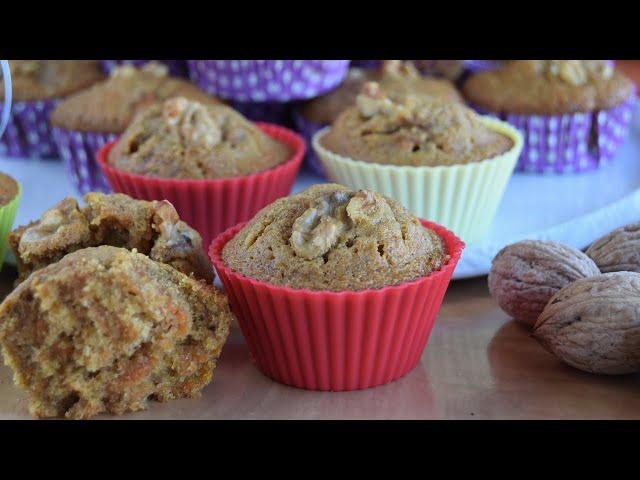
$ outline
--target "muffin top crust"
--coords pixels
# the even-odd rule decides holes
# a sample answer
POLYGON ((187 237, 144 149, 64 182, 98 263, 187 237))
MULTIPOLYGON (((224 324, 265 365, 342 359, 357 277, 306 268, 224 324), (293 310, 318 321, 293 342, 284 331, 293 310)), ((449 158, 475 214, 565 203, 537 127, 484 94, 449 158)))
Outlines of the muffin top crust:
POLYGON ((377 81, 383 90, 391 97, 413 94, 422 94, 434 96, 452 101, 461 101, 461 97, 454 85, 446 79, 430 77, 426 77, 420 74, 412 61, 388 60, 383 62, 380 69, 366 69, 352 68, 343 82, 337 88, 326 94, 310 101, 300 107, 300 112, 305 119, 320 124, 330 124, 347 108, 355 104, 356 98, 365 83, 369 81, 377 81))
POLYGON ((111 151, 108 160, 109 164, 115 168, 130 173, 156 177, 186 179, 209 179, 241 176, 271 168, 288 160, 291 153, 287 146, 274 140, 233 109, 221 104, 208 105, 178 97, 152 106, 139 113, 111 151))
MULTIPOLYGON (((81 60, 10 60, 9 64, 11 73, 13 101, 32 101, 61 98, 91 85, 104 79, 104 75, 97 61, 81 60)), ((4 99, 4 81, 0 79, 0 101, 4 99)))
POLYGON ((111 133, 122 133, 136 113, 145 107, 165 100, 172 97, 181 96, 204 103, 215 104, 219 101, 186 80, 170 77, 166 65, 152 61, 139 68, 129 65, 122 65, 112 70, 109 78, 87 89, 70 96, 58 105, 52 114, 51 121, 54 126, 71 130, 111 133))
POLYGON ((472 103, 491 111, 519 114, 536 114, 545 115, 587 112, 611 108, 625 101, 634 93, 634 86, 632 81, 616 70, 611 62, 606 60, 514 60, 505 62, 500 68, 475 74, 465 82, 463 89, 466 98, 472 103))
POLYGON ((0 208, 6 205, 14 199, 18 193, 19 190, 17 182, 10 176, 0 172, 0 208))
POLYGON ((354 191, 336 184, 319 184, 295 195, 280 199, 263 209, 226 244, 221 256, 226 265, 245 276, 272 284, 287 286, 291 288, 330 291, 353 291, 379 288, 408 282, 427 275, 441 268, 449 259, 442 239, 433 231, 425 228, 396 201, 368 190, 354 191))
POLYGON ((151 201, 136 200, 124 194, 107 194, 92 192, 84 196, 85 206, 80 208, 76 200, 70 197, 64 199, 43 214, 39 220, 18 228, 9 235, 8 242, 17 260, 20 282, 28 277, 31 273, 59 260, 69 253, 83 248, 109 245, 138 251, 155 261, 170 265, 181 272, 209 282, 214 278, 213 268, 202 247, 200 235, 180 219, 173 206, 167 201, 151 201))
POLYGON ((374 163, 404 166, 433 166, 463 164, 489 159, 506 152, 513 147, 513 140, 488 128, 474 111, 461 104, 423 95, 407 95, 401 98, 391 99, 374 81, 364 85, 362 92, 358 95, 356 105, 344 111, 334 123, 329 132, 322 137, 320 142, 323 147, 334 153, 357 160, 374 163))

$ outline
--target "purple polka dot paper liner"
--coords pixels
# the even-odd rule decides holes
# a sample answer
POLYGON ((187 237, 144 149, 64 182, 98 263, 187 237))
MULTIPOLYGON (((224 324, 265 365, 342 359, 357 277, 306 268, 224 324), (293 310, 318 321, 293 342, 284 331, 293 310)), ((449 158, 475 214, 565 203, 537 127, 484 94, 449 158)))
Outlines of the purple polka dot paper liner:
POLYGON ((524 134, 524 146, 516 167, 516 171, 535 173, 580 173, 594 170, 612 161, 616 153, 627 137, 633 112, 636 102, 636 96, 634 95, 621 104, 610 109, 601 111, 548 116, 538 115, 496 114, 474 106, 478 112, 505 120, 524 134))
POLYGON ((318 96, 336 87, 345 78, 350 60, 187 60, 191 79, 201 88, 211 94, 226 99, 244 102, 285 102, 308 99, 318 96))
MULTIPOLYGON (((308 146, 312 145, 312 139, 316 133, 328 125, 319 124, 311 122, 303 117, 295 108, 292 113, 294 124, 297 131, 301 134, 308 146)), ((310 170, 326 179, 326 177, 321 162, 313 148, 308 148, 304 160, 306 165, 310 170)))
POLYGON ((74 131, 57 128, 53 128, 53 135, 58 147, 58 150, 66 165, 68 174, 77 191, 82 194, 92 191, 111 192, 111 188, 96 162, 96 153, 105 144, 117 138, 117 134, 74 131))
MULTIPOLYGON (((167 66, 170 74, 172 76, 188 78, 188 72, 187 65, 185 60, 154 60, 167 66)), ((136 67, 140 67, 153 60, 100 60, 100 64, 104 72, 108 74, 115 68, 122 65, 132 65, 136 67)))
POLYGON ((465 60, 465 68, 473 73, 489 70, 497 68, 501 66, 504 60, 465 60))
MULTIPOLYGON (((0 138, 0 155, 16 157, 56 158, 58 155, 56 145, 53 139, 49 122, 50 114, 57 104, 59 100, 46 100, 42 101, 19 101, 12 104, 9 122, 5 131, 0 138)), ((2 103, 0 101, 0 110, 2 103)))
POLYGON ((293 126, 291 118, 291 107, 289 103, 275 102, 242 102, 232 101, 230 106, 247 118, 255 122, 265 122, 289 127, 293 126))
POLYGON ((378 68, 383 60, 351 60, 351 67, 363 68, 364 69, 374 68, 378 68))

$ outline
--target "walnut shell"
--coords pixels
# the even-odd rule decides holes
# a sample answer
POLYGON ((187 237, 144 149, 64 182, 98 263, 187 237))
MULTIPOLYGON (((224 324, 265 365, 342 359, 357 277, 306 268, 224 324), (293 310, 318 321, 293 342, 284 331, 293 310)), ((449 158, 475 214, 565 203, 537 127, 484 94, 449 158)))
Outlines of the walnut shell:
POLYGON ((593 276, 600 273, 594 262, 581 251, 556 242, 525 240, 506 247, 497 254, 493 261, 488 280, 490 292, 502 310, 517 320, 530 326, 533 325, 551 297, 559 290, 573 281, 593 276))
POLYGON ((558 292, 549 303, 540 316, 534 327, 533 335, 546 348, 566 363, 578 369, 593 373, 608 374, 625 374, 640 371, 640 274, 632 272, 614 272, 575 281, 558 292))
POLYGON ((595 242, 587 249, 586 254, 593 260, 603 273, 625 271, 640 272, 640 222, 616 229, 595 242))

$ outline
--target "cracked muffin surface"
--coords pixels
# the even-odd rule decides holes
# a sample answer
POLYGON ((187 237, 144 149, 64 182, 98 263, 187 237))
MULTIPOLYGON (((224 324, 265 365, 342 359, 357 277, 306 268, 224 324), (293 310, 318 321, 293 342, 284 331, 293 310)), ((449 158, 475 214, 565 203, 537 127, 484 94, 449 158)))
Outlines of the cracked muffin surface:
POLYGON ((462 88, 467 100, 489 111, 519 114, 537 114, 546 115, 575 113, 612 108, 628 99, 634 92, 633 82, 615 69, 611 62, 606 60, 513 60, 507 62, 498 69, 475 74, 468 79, 462 88))
POLYGON ((213 286, 187 276, 168 266, 151 260, 144 255, 121 248, 101 246, 77 251, 34 273, 7 296, 0 306, 0 341, 5 363, 13 369, 15 384, 28 393, 30 413, 38 417, 87 418, 103 412, 116 414, 145 409, 149 399, 164 401, 177 398, 197 396, 202 388, 211 381, 217 358, 227 338, 232 316, 225 296, 213 286))
POLYGON ((169 76, 167 66, 154 62, 150 62, 139 68, 129 65, 120 66, 112 70, 109 78, 86 89, 69 96, 56 107, 51 116, 51 123, 56 127, 78 131, 113 133, 120 133, 124 131, 136 113, 148 106, 180 95, 203 103, 216 104, 220 101, 209 95, 190 82, 169 76))
MULTIPOLYGON (((105 78, 99 66, 98 61, 84 60, 10 60, 9 64, 12 78, 12 93, 14 101, 36 101, 63 97, 88 87, 105 78)), ((0 101, 4 100, 4 81, 0 78, 0 101)))
POLYGON ((134 249, 156 261, 167 264, 186 274, 211 282, 214 278, 213 268, 202 247, 200 235, 180 219, 174 207, 167 201, 150 201, 136 200, 123 194, 107 194, 92 192, 84 196, 85 206, 81 208, 75 199, 67 197, 43 214, 42 218, 28 225, 17 228, 9 235, 8 242, 17 261, 20 282, 34 271, 56 262, 69 253, 83 248, 104 245, 134 249))
POLYGON ((514 146, 510 138, 490 129, 475 112, 462 104, 422 95, 407 95, 402 98, 391 98, 374 82, 367 82, 358 96, 356 104, 343 112, 319 142, 323 147, 334 153, 357 160, 381 164, 416 166, 433 166, 463 164, 489 159, 506 152, 514 146))
POLYGON ((423 94, 433 96, 451 101, 461 101, 461 97, 453 83, 445 79, 422 76, 412 62, 393 60, 383 61, 381 69, 364 69, 352 68, 345 79, 337 88, 322 96, 303 104, 300 108, 300 112, 307 120, 320 124, 330 124, 347 108, 355 104, 356 98, 364 84, 368 81, 376 81, 390 97, 412 94, 423 94))
POLYGON ((448 259, 442 239, 433 231, 425 228, 396 201, 368 190, 354 191, 336 184, 323 184, 314 186, 296 195, 280 199, 263 209, 226 244, 222 252, 222 258, 226 265, 245 276, 272 284, 301 289, 337 291, 372 289, 409 282, 439 269, 448 259))
POLYGON ((229 107, 222 105, 207 105, 179 97, 151 107, 138 114, 109 154, 108 161, 111 166, 122 171, 147 176, 183 179, 210 179, 242 176, 268 169, 287 161, 291 153, 288 147, 265 134, 257 126, 229 107))

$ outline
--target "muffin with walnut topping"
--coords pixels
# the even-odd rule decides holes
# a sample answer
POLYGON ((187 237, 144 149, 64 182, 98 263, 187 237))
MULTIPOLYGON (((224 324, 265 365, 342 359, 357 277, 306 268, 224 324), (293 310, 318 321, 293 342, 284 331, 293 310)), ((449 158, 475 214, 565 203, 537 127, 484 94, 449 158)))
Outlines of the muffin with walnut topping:
MULTIPOLYGON (((463 100, 452 82, 442 78, 426 77, 420 74, 413 62, 396 60, 388 60, 381 63, 380 69, 370 70, 354 68, 349 70, 347 77, 337 88, 326 94, 301 105, 293 114, 297 129, 302 132, 309 143, 318 131, 334 122, 345 109, 355 104, 357 95, 367 81, 377 81, 384 90, 390 97, 401 96, 409 94, 423 94, 457 102, 463 100)), ((321 163, 314 152, 309 152, 307 158, 309 165, 316 173, 323 174, 321 163)))
POLYGON ((60 153, 67 165, 72 181, 81 193, 98 190, 109 191, 109 187, 95 162, 95 153, 105 144, 124 131, 137 112, 155 103, 160 103, 169 98, 181 96, 204 103, 217 104, 218 100, 210 96, 186 80, 170 77, 166 66, 155 62, 149 62, 139 69, 127 64, 114 69, 108 79, 68 97, 55 108, 51 116, 54 136, 60 153))
POLYGON ((480 116, 462 104, 422 95, 387 96, 377 83, 367 83, 358 97, 356 104, 343 112, 330 128, 318 132, 313 140, 313 146, 321 159, 330 179, 354 188, 370 188, 398 200, 417 216, 435 221, 452 229, 466 241, 471 242, 480 239, 489 227, 521 149, 522 137, 517 131, 504 122, 480 116))
POLYGON ((245 225, 241 224, 221 234, 211 246, 210 254, 259 369, 278 381, 303 388, 323 390, 351 390, 381 385, 406 374, 419 360, 451 276, 464 245, 452 233, 436 224, 418 220, 396 201, 369 190, 354 190, 335 184, 315 185, 303 192, 277 201, 266 207, 245 225))
POLYGON ((506 62, 498 69, 477 74, 468 79, 464 86, 464 93, 468 101, 480 110, 506 120, 525 134, 525 145, 516 169, 533 172, 581 172, 591 170, 611 160, 626 137, 635 99, 635 87, 632 81, 616 70, 612 62, 605 60, 514 60, 506 62))
POLYGON ((110 143, 98 153, 98 161, 114 190, 147 200, 167 199, 173 203, 182 217, 200 232, 206 245, 219 233, 230 226, 250 218, 261 208, 272 201, 289 193, 299 167, 304 150, 304 144, 300 137, 286 129, 272 125, 255 125, 231 108, 221 104, 210 105, 178 97, 149 107, 138 114, 117 142, 110 143))

